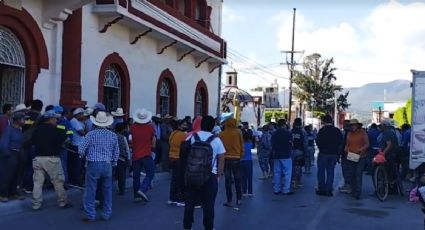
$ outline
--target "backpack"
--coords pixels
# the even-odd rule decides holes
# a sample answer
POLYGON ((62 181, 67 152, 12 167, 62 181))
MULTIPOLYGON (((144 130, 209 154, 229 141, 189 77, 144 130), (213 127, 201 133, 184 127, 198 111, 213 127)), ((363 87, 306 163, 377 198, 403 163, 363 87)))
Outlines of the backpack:
POLYGON ((194 141, 191 145, 189 153, 187 157, 187 163, 185 173, 185 182, 186 186, 193 188, 199 188, 203 185, 210 179, 213 161, 213 149, 211 143, 216 137, 214 134, 205 141, 202 141, 197 133, 193 134, 194 141))

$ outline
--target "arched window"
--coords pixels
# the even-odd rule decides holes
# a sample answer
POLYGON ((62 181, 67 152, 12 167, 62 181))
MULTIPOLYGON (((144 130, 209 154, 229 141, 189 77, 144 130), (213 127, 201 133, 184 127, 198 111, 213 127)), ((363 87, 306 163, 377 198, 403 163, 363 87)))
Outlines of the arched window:
POLYGON ((104 84, 104 96, 103 101, 105 106, 108 111, 113 111, 117 109, 118 107, 122 107, 121 104, 121 78, 117 69, 114 65, 111 65, 106 68, 104 79, 105 77, 104 84))
POLYGON ((202 80, 200 80, 197 85, 196 88, 195 92, 194 105, 194 116, 204 116, 208 115, 208 90, 206 85, 204 81, 202 80))
POLYGON ((160 112, 161 116, 166 116, 164 115, 170 114, 170 88, 169 84, 167 80, 165 80, 161 82, 160 95, 160 112))
POLYGON ((25 65, 25 55, 21 44, 19 40, 12 31, 4 27, 0 26, 0 95, 0 104, 2 105, 8 103, 16 105, 24 102, 25 83, 24 71, 25 65))
POLYGON ((162 72, 158 81, 157 90, 157 107, 156 112, 162 116, 168 115, 175 116, 177 115, 177 88, 175 80, 173 75, 169 69, 167 69, 162 72))
POLYGON ((118 53, 112 53, 107 56, 104 60, 101 66, 99 73, 98 98, 98 102, 103 102, 108 112, 115 110, 119 107, 123 108, 126 113, 128 113, 130 106, 130 92, 131 88, 129 71, 125 62, 119 55, 118 53))

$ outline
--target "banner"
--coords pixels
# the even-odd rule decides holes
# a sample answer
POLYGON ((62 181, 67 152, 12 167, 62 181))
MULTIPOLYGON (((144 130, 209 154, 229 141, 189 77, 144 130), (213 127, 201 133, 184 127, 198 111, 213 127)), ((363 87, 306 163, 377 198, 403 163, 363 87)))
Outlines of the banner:
POLYGON ((409 164, 411 169, 415 169, 423 163, 425 162, 425 71, 412 71, 413 75, 412 105, 412 130, 411 134, 410 157, 410 162, 409 164))

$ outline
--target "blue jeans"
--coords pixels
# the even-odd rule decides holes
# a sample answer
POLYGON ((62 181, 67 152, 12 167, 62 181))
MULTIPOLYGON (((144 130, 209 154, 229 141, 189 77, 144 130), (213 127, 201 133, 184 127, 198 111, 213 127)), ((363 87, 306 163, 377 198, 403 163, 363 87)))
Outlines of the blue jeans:
POLYGON ((317 177, 318 181, 318 189, 319 191, 328 192, 332 192, 333 190, 334 175, 334 171, 338 156, 335 154, 327 154, 319 153, 318 160, 317 159, 318 169, 317 177))
POLYGON ((281 179, 283 173, 284 178, 283 193, 287 193, 290 192, 291 183, 292 171, 292 160, 293 159, 290 158, 286 159, 274 159, 274 188, 274 193, 278 193, 282 192, 282 188, 281 179))
POLYGON ((65 184, 67 184, 69 183, 68 172, 68 151, 66 149, 62 149, 60 153, 60 157, 61 163, 63 170, 63 171, 65 178, 65 184))
POLYGON ((154 161, 151 156, 148 156, 143 158, 136 161, 133 161, 133 183, 134 195, 137 196, 137 191, 139 190, 145 193, 149 188, 153 179, 155 171, 155 166, 154 161), (141 185, 140 180, 141 175, 140 174, 142 170, 143 166, 146 172, 146 176, 143 181, 141 185))
POLYGON ((366 166, 366 157, 361 157, 359 161, 360 162, 354 162, 350 161, 349 163, 351 167, 352 172, 353 172, 351 176, 352 176, 351 180, 350 180, 352 192, 352 195, 356 197, 360 197, 362 192, 362 186, 363 172, 366 166))
POLYGON ((253 182, 252 184, 253 176, 253 161, 251 160, 242 160, 241 163, 241 168, 242 188, 242 193, 247 194, 252 194, 253 192, 253 182))
POLYGON ((111 163, 105 162, 88 162, 86 170, 86 185, 84 197, 84 210, 88 219, 94 220, 96 216, 95 204, 95 200, 98 181, 101 183, 103 191, 103 218, 109 218, 112 214, 112 167, 111 163))

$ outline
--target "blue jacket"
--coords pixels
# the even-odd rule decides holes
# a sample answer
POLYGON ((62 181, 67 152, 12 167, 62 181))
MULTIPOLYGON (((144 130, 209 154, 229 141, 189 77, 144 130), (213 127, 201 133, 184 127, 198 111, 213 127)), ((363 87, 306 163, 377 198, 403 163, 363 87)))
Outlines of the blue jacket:
POLYGON ((274 132, 272 136, 272 155, 273 159, 287 159, 291 158, 293 139, 292 133, 286 129, 282 128, 280 128, 274 132))

